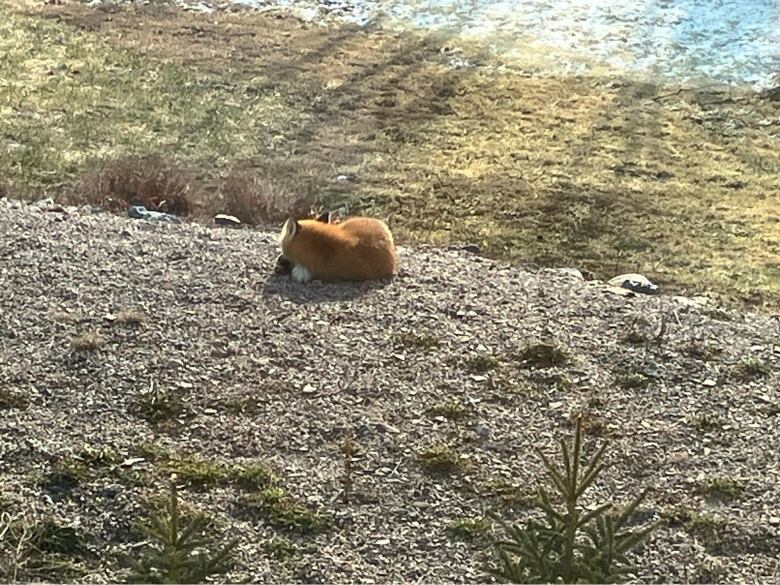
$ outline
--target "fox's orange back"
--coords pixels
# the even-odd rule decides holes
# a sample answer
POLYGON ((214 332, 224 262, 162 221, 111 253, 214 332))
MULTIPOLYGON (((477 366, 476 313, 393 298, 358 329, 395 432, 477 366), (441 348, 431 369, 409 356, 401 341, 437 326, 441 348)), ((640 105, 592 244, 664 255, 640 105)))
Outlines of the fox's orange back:
POLYGON ((280 238, 282 254, 294 264, 293 277, 299 281, 306 281, 312 278, 328 281, 341 280, 369 280, 393 276, 397 267, 396 251, 392 234, 386 224, 378 219, 366 217, 353 217, 338 223, 326 223, 315 220, 300 220, 288 219, 283 228, 280 238))

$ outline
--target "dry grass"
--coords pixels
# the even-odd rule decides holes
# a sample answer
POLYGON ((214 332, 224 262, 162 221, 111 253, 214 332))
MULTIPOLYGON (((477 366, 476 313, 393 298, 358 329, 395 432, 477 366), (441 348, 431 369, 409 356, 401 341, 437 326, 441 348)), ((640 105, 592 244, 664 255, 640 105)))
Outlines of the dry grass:
POLYGON ((15 16, 3 32, 12 42, 4 74, 9 92, 26 91, 25 116, 5 117, 0 130, 15 144, 25 135, 25 148, 12 148, 13 163, 0 168, 16 193, 27 188, 56 192, 76 177, 85 160, 108 159, 132 152, 171 152, 204 168, 203 189, 210 203, 219 206, 219 181, 239 159, 296 167, 299 172, 233 178, 223 188, 226 206, 249 218, 269 193, 306 200, 309 194, 300 190, 301 174, 313 177, 320 204, 387 217, 400 242, 472 242, 493 257, 583 268, 603 279, 628 270, 642 272, 671 292, 718 292, 720 300, 766 307, 780 307, 780 221, 774 201, 780 164, 776 129, 777 102, 743 91, 685 90, 611 79, 525 77, 480 68, 453 72, 439 49, 445 41, 373 31, 359 33, 351 26, 310 27, 299 21, 260 14, 221 14, 219 19, 156 7, 95 9, 68 3, 40 9, 36 16, 15 16), (46 35, 62 37, 66 52, 45 45, 46 35), (40 69, 64 62, 68 67, 42 79, 40 69), (40 13, 60 20, 40 20, 40 13))
POLYGON ((148 318, 147 314, 139 309, 124 309, 118 312, 116 316, 115 322, 121 324, 139 325, 147 322, 148 318))
POLYGON ((81 204, 88 203, 107 209, 125 209, 130 205, 141 205, 151 210, 187 216, 193 209, 193 200, 197 198, 198 185, 192 172, 166 158, 156 155, 128 156, 103 162, 95 169, 85 171, 72 190, 68 197, 70 201, 81 204))
POLYGON ((99 349, 105 342, 104 338, 98 333, 94 331, 90 331, 73 338, 71 341, 71 345, 75 350, 82 351, 93 351, 99 349))
POLYGON ((527 368, 535 368, 544 369, 563 365, 568 362, 569 357, 565 350, 556 344, 544 343, 532 343, 523 348, 517 355, 517 359, 522 367, 527 368))
POLYGON ((50 313, 51 319, 58 322, 62 323, 71 324, 76 323, 82 319, 81 314, 77 313, 66 310, 55 310, 50 313))
POLYGON ((245 164, 233 167, 221 184, 221 212, 233 215, 248 225, 264 225, 281 223, 289 216, 300 217, 309 215, 316 204, 316 198, 311 184, 302 184, 298 193, 283 184, 274 182, 272 169, 268 171, 270 176, 265 177, 256 170, 245 164))

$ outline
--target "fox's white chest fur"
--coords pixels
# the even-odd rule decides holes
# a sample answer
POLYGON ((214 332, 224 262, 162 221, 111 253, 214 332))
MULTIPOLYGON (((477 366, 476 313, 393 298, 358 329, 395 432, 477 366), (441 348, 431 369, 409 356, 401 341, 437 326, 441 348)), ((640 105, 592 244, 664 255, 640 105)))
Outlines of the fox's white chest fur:
POLYGON ((308 269, 301 265, 294 265, 292 271, 291 276, 296 282, 303 283, 309 282, 313 278, 312 274, 308 269))

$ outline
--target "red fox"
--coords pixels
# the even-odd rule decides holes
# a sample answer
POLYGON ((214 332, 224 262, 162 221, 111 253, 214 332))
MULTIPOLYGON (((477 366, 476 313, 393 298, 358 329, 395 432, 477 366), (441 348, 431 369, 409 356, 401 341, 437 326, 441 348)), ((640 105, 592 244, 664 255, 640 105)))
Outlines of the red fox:
POLYGON ((288 219, 284 225, 279 240, 283 258, 292 264, 292 278, 299 282, 307 282, 313 279, 328 281, 346 280, 355 281, 378 279, 393 276, 397 267, 396 250, 392 234, 385 223, 377 219, 366 217, 352 217, 338 223, 332 223, 329 217, 314 219, 288 219))

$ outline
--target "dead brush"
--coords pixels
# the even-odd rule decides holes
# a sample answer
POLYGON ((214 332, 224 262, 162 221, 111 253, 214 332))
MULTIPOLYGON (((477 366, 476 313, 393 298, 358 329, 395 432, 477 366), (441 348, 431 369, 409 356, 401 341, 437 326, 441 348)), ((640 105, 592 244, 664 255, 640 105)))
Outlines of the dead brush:
POLYGON ((53 518, 28 514, 12 515, 4 510, 0 515, 0 578, 5 582, 74 582, 83 577, 86 572, 86 562, 89 555, 87 545, 87 535, 77 528, 63 525, 53 518))
POLYGON ((132 309, 124 309, 118 312, 116 316, 115 322, 119 324, 130 325, 141 325, 147 322, 148 320, 147 314, 139 310, 130 308, 132 309))
POLYGON ((98 349, 105 343, 105 339, 96 331, 89 331, 71 339, 71 345, 74 350, 81 351, 93 351, 98 349))
POLYGON ((111 210, 123 209, 131 205, 140 205, 152 210, 183 216, 189 215, 193 210, 196 191, 194 175, 191 171, 173 161, 158 155, 128 156, 104 162, 97 168, 85 172, 70 191, 67 199, 76 204, 90 204, 111 210))
POLYGON ((310 185, 304 182, 300 186, 300 192, 296 192, 290 187, 266 179, 261 172, 247 165, 237 165, 227 175, 223 181, 220 190, 222 206, 220 211, 236 217, 244 223, 251 225, 274 224, 281 222, 290 217, 309 216, 315 207, 316 198, 310 185))

